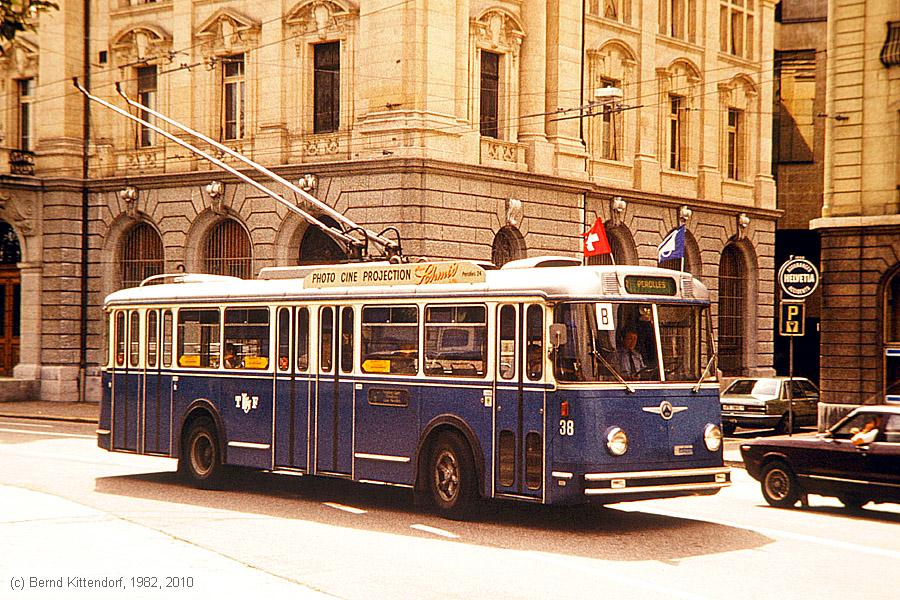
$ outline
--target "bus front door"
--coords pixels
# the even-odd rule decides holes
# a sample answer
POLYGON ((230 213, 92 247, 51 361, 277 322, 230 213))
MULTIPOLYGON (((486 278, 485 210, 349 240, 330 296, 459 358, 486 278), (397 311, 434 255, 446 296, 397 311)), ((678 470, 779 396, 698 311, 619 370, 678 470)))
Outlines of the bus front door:
POLYGON ((317 378, 315 401, 315 430, 316 434, 315 453, 316 472, 349 475, 352 470, 354 384, 350 376, 353 370, 354 314, 352 307, 337 307, 325 306, 319 311, 317 378))
POLYGON ((539 305, 506 304, 498 306, 495 390, 494 471, 494 491, 496 495, 542 498, 544 479, 543 448, 544 428, 543 424, 544 390, 540 383, 543 379, 543 308, 539 305))

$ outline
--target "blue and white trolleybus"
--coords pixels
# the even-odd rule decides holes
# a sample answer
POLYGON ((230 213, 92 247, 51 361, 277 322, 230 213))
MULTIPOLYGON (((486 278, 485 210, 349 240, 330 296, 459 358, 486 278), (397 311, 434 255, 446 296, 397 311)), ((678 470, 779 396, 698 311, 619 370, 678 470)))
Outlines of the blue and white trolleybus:
POLYGON ((490 271, 470 262, 376 263, 264 269, 256 281, 209 275, 161 276, 144 286, 116 291, 105 300, 109 331, 98 442, 106 450, 175 457, 184 476, 199 487, 216 487, 230 465, 407 487, 429 498, 442 514, 459 515, 479 497, 515 499, 539 503, 601 503, 713 493, 730 484, 730 472, 723 464, 719 401, 707 289, 687 273, 633 266, 567 266, 565 260, 525 261, 490 271))

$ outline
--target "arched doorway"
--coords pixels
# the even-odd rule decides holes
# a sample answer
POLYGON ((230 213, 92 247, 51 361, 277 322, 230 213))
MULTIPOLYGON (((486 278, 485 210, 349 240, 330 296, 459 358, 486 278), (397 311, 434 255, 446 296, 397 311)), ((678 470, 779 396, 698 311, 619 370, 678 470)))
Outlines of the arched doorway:
POLYGON ((10 376, 14 367, 19 361, 20 333, 21 282, 18 264, 21 260, 21 249, 17 235, 10 225, 4 221, 0 221, 0 376, 10 376))
MULTIPOLYGON (((347 261, 347 255, 335 241, 316 226, 310 225, 305 231, 300 244, 298 265, 332 264, 347 261)), ((335 220, 327 216, 319 216, 318 220, 330 227, 340 230, 341 228, 335 220)))
POLYGON ((747 274, 738 247, 732 243, 724 247, 719 266, 719 301, 718 330, 719 366, 725 376, 735 376, 744 374, 746 363, 744 353, 744 310, 747 274))
POLYGON ((498 267, 502 267, 506 263, 515 260, 525 258, 525 249, 524 240, 519 232, 511 226, 503 226, 496 234, 492 244, 492 263, 498 267))
POLYGON ((249 236, 243 226, 235 220, 229 218, 221 221, 212 228, 207 235, 204 246, 204 272, 212 274, 232 276, 247 279, 252 276, 252 249, 249 236))

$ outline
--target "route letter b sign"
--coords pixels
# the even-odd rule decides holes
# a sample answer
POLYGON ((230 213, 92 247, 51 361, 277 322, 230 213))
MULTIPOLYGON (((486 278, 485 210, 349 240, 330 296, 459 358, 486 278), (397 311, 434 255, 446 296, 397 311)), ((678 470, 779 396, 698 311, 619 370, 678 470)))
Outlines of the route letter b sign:
POLYGON ((805 324, 805 302, 800 302, 782 301, 780 305, 780 325, 779 332, 781 336, 803 336, 805 333, 804 322, 805 324))

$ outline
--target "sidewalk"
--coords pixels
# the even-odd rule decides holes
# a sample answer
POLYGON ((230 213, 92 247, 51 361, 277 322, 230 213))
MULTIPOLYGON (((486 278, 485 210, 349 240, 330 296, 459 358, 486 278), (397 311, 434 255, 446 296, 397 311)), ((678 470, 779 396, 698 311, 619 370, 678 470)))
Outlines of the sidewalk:
POLYGON ((99 403, 81 402, 16 401, 15 401, 9 402, 0 402, 0 417, 9 417, 31 419, 88 423, 97 423, 99 418, 99 403))

